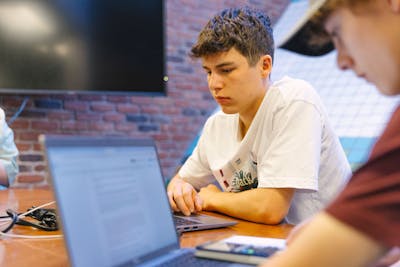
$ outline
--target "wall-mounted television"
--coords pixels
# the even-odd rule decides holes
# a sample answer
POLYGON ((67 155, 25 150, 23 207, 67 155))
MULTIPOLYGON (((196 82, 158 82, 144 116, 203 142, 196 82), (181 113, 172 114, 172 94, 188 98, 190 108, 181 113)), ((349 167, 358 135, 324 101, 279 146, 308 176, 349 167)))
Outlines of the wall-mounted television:
POLYGON ((163 0, 0 0, 0 93, 69 93, 73 92, 88 93, 98 92, 102 93, 165 94, 165 85, 167 78, 165 71, 164 48, 164 7, 163 0))

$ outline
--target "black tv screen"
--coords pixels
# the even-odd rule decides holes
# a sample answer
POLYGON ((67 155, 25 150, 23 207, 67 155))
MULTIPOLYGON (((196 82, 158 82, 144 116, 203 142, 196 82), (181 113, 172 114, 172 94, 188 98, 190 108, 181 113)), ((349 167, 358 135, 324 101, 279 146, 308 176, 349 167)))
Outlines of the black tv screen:
POLYGON ((0 92, 52 93, 73 92, 104 92, 150 94, 165 94, 165 84, 166 80, 164 58, 164 9, 162 0, 0 0, 0 92))

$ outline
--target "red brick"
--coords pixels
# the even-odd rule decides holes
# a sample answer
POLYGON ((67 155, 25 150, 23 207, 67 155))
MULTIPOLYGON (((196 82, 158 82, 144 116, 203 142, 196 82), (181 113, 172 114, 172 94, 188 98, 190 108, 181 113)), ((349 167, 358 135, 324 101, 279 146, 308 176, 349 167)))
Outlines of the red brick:
POLYGON ((106 131, 113 130, 114 128, 114 124, 112 123, 108 123, 100 121, 101 122, 90 122, 89 125, 89 130, 102 131, 106 131))
POLYGON ((132 104, 118 104, 116 109, 118 112, 125 113, 139 113, 140 111, 140 107, 138 105, 132 104))
POLYGON ((34 121, 34 119, 31 123, 32 126, 31 126, 33 130, 39 130, 42 132, 49 132, 53 131, 53 132, 59 128, 59 123, 54 121, 34 121))
POLYGON ((163 142, 165 143, 161 143, 159 146, 162 151, 165 150, 173 150, 177 148, 177 144, 175 143, 167 142, 163 142))
POLYGON ((96 112, 92 112, 88 113, 89 112, 84 112, 82 113, 78 113, 76 116, 77 121, 97 121, 101 120, 101 114, 96 112))
POLYGON ((65 131, 69 131, 73 130, 74 131, 78 131, 87 130, 88 128, 88 123, 86 122, 82 122, 76 121, 78 122, 73 121, 71 122, 62 122, 61 129, 65 131))
MULTIPOLYGON (((7 97, 2 97, 2 106, 5 107, 3 106, 18 108, 20 107, 24 100, 24 98, 22 97, 18 97, 7 95, 7 97)), ((28 101, 26 105, 26 107, 31 107, 32 105, 31 101, 28 101)), ((5 111, 7 111, 6 109, 5 111)))
POLYGON ((34 170, 40 172, 44 171, 48 168, 44 165, 38 165, 34 167, 34 170))
POLYGON ((178 108, 173 106, 172 104, 171 106, 163 108, 162 111, 163 114, 168 115, 180 115, 181 113, 181 109, 178 108))
POLYGON ((47 117, 50 119, 67 120, 73 119, 74 115, 73 112, 69 111, 61 110, 57 110, 55 111, 50 111, 47 113, 47 117))
POLYGON ((172 138, 167 134, 155 134, 151 136, 157 141, 164 141, 169 140, 172 138))
POLYGON ((81 111, 85 111, 89 110, 89 106, 90 106, 88 102, 76 101, 65 101, 64 106, 65 109, 68 110, 81 111))
POLYGON ((33 143, 33 151, 43 151, 43 149, 42 144, 38 143, 33 143))
POLYGON ((159 106, 153 105, 143 105, 141 108, 143 113, 150 114, 160 114, 161 112, 161 110, 159 106))
POLYGON ((193 118, 185 117, 179 116, 181 117, 175 117, 172 119, 172 123, 175 124, 182 124, 191 123, 192 119, 193 118))
POLYGON ((12 127, 13 130, 24 129, 29 129, 30 124, 29 120, 20 118, 17 119, 13 122, 12 127))
POLYGON ((114 104, 103 102, 99 102, 101 103, 92 103, 91 106, 91 110, 95 111, 95 112, 99 111, 102 112, 106 111, 110 111, 114 110, 114 104))
POLYGON ((126 116, 124 114, 116 113, 111 113, 107 114, 104 114, 103 117, 104 121, 111 122, 120 122, 124 120, 126 116))
POLYGON ((19 140, 28 141, 37 141, 38 139, 39 133, 27 132, 22 132, 18 134, 18 138, 19 140))
POLYGON ((128 132, 135 131, 137 130, 137 126, 136 124, 126 123, 119 123, 115 125, 115 130, 123 132, 128 132))
POLYGON ((104 95, 96 94, 85 94, 83 95, 79 95, 79 99, 85 101, 100 101, 104 99, 105 98, 104 95))
POLYGON ((107 100, 110 102, 115 103, 125 103, 129 102, 130 98, 131 97, 125 96, 107 96, 107 100))
POLYGON ((184 142, 186 142, 191 139, 189 138, 192 136, 188 135, 181 135, 177 134, 173 136, 173 141, 184 142))
POLYGON ((154 100, 153 101, 153 97, 131 97, 131 103, 138 104, 142 104, 140 105, 147 104, 152 104, 154 100))
POLYGON ((23 151, 27 151, 31 150, 32 146, 32 144, 30 143, 16 143, 16 145, 19 151, 21 152, 23 151))
POLYGON ((37 183, 41 182, 45 180, 45 177, 42 175, 29 175, 19 174, 17 178, 17 182, 22 183, 37 183))

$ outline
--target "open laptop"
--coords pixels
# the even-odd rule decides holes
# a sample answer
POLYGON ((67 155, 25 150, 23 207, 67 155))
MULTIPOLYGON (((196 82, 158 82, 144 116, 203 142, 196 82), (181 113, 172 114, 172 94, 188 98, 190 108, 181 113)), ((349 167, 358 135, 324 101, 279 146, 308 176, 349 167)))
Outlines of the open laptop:
MULTIPOLYGON (((142 140, 118 138, 76 137, 58 136, 41 136, 40 139, 45 148, 47 161, 67 248, 72 266, 165 266, 166 261, 181 259, 184 255, 201 266, 209 266, 211 260, 200 259, 193 257, 193 249, 180 249, 177 233, 169 205, 154 143, 150 140, 142 140)), ((213 262, 225 266, 244 266, 225 262, 213 262)), ((172 266, 191 266, 195 263, 181 265, 174 262, 172 266)))

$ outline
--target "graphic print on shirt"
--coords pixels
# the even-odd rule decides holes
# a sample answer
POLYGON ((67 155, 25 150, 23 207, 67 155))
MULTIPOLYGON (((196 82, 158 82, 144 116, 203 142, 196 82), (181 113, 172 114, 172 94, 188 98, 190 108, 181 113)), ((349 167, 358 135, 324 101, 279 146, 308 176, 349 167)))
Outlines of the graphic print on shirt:
POLYGON ((257 169, 257 161, 247 157, 247 160, 243 160, 243 157, 237 157, 236 159, 228 162, 221 168, 217 170, 213 171, 214 176, 218 181, 223 190, 229 192, 238 192, 251 189, 253 188, 257 188, 258 184, 257 169))
POLYGON ((231 184, 232 188, 232 191, 243 191, 248 190, 253 188, 257 188, 258 184, 257 169, 257 164, 256 162, 252 160, 248 160, 246 164, 242 164, 240 169, 236 169, 236 171, 234 172, 231 184))
POLYGON ((234 174, 235 176, 232 181, 232 187, 238 189, 238 191, 243 191, 248 190, 253 188, 257 188, 258 182, 258 181, 257 177, 252 177, 252 175, 250 172, 246 173, 242 171, 244 170, 240 170, 234 174))

